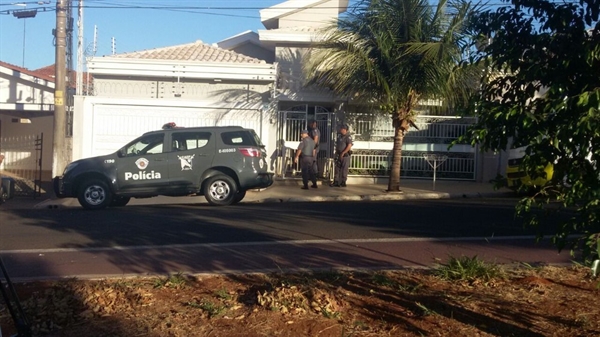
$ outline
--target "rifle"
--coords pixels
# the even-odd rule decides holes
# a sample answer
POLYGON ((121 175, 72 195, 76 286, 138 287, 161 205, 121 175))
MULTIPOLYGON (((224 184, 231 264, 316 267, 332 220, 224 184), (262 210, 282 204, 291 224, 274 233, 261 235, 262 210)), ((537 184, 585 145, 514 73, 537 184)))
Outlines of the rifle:
MULTIPOLYGON (((31 326, 21 305, 14 287, 10 279, 7 270, 0 256, 0 268, 4 281, 0 277, 0 291, 17 329, 17 334, 13 337, 31 337, 32 335, 31 326)), ((1 337, 1 330, 0 335, 1 337)))

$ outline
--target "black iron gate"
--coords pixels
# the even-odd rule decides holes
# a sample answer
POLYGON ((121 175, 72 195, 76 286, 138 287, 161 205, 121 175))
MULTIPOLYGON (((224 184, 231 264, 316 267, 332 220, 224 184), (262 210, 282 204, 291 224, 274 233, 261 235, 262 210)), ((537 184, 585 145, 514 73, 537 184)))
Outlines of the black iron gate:
POLYGON ((31 135, 4 137, 0 138, 0 153, 5 157, 0 165, 0 175, 14 179, 15 184, 15 188, 14 192, 16 196, 29 196, 35 198, 41 196, 42 170, 43 138, 43 132, 38 135, 31 135))
POLYGON ((318 169, 318 174, 320 178, 327 177, 327 161, 332 155, 333 143, 332 139, 335 131, 334 127, 335 123, 333 110, 325 107, 302 104, 288 109, 279 111, 279 123, 277 148, 280 158, 276 170, 277 176, 283 178, 298 176, 299 172, 299 166, 293 163, 293 158, 296 147, 300 139, 300 130, 307 129, 309 120, 315 120, 321 133, 320 144, 320 150, 317 155, 318 169))

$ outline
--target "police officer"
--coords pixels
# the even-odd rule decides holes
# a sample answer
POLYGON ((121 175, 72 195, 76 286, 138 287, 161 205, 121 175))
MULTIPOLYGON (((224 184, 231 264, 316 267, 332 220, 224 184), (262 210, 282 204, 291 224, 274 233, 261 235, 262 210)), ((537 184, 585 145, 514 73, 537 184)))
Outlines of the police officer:
POLYGON ((301 132, 301 137, 302 139, 296 151, 294 163, 298 163, 300 156, 302 155, 301 161, 301 165, 303 185, 302 189, 308 189, 308 180, 312 181, 312 188, 317 188, 316 174, 313 169, 313 165, 315 160, 313 155, 315 146, 315 142, 309 135, 308 129, 301 132))
POLYGON ((317 121, 313 119, 309 121, 308 127, 309 137, 313 139, 315 143, 315 147, 313 155, 314 159, 313 168, 313 170, 316 176, 318 173, 318 167, 317 162, 319 150, 320 136, 321 136, 320 131, 317 126, 317 121))
POLYGON ((335 146, 335 175, 333 184, 330 186, 337 187, 346 187, 346 183, 349 169, 350 161, 351 150, 353 143, 352 139, 348 131, 348 126, 343 124, 340 128, 337 140, 335 146))

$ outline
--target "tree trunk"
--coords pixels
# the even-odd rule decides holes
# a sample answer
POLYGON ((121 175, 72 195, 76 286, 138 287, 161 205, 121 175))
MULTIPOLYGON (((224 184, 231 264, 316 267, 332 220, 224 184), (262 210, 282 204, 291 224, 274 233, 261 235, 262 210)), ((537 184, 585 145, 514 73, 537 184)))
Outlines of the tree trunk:
POLYGON ((415 127, 412 112, 418 101, 419 96, 414 90, 410 90, 406 102, 403 104, 395 104, 392 116, 392 124, 394 128, 394 143, 392 153, 392 163, 387 192, 395 192, 400 191, 400 182, 402 153, 402 149, 404 138, 411 125, 415 127))
POLYGON ((394 135, 394 143, 392 153, 392 164, 391 168, 389 181, 388 186, 388 192, 395 192, 400 191, 400 175, 401 169, 402 151, 403 141, 405 133, 405 129, 402 127, 402 123, 394 123, 395 134, 394 135))

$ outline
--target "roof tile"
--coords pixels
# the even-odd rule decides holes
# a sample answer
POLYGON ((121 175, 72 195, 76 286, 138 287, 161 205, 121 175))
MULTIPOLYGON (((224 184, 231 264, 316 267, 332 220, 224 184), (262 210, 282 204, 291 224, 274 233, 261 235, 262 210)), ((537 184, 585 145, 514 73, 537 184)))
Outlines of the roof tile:
POLYGON ((213 61, 235 63, 265 63, 265 61, 247 56, 206 44, 201 41, 197 41, 192 43, 134 52, 113 55, 113 57, 122 58, 143 59, 166 60, 174 60, 193 61, 208 62, 213 61))
POLYGON ((28 75, 40 78, 46 80, 50 82, 55 82, 54 77, 54 65, 50 66, 36 70, 32 70, 11 64, 6 62, 0 61, 0 65, 13 70, 28 75), (51 67, 52 72, 47 71, 51 67))

